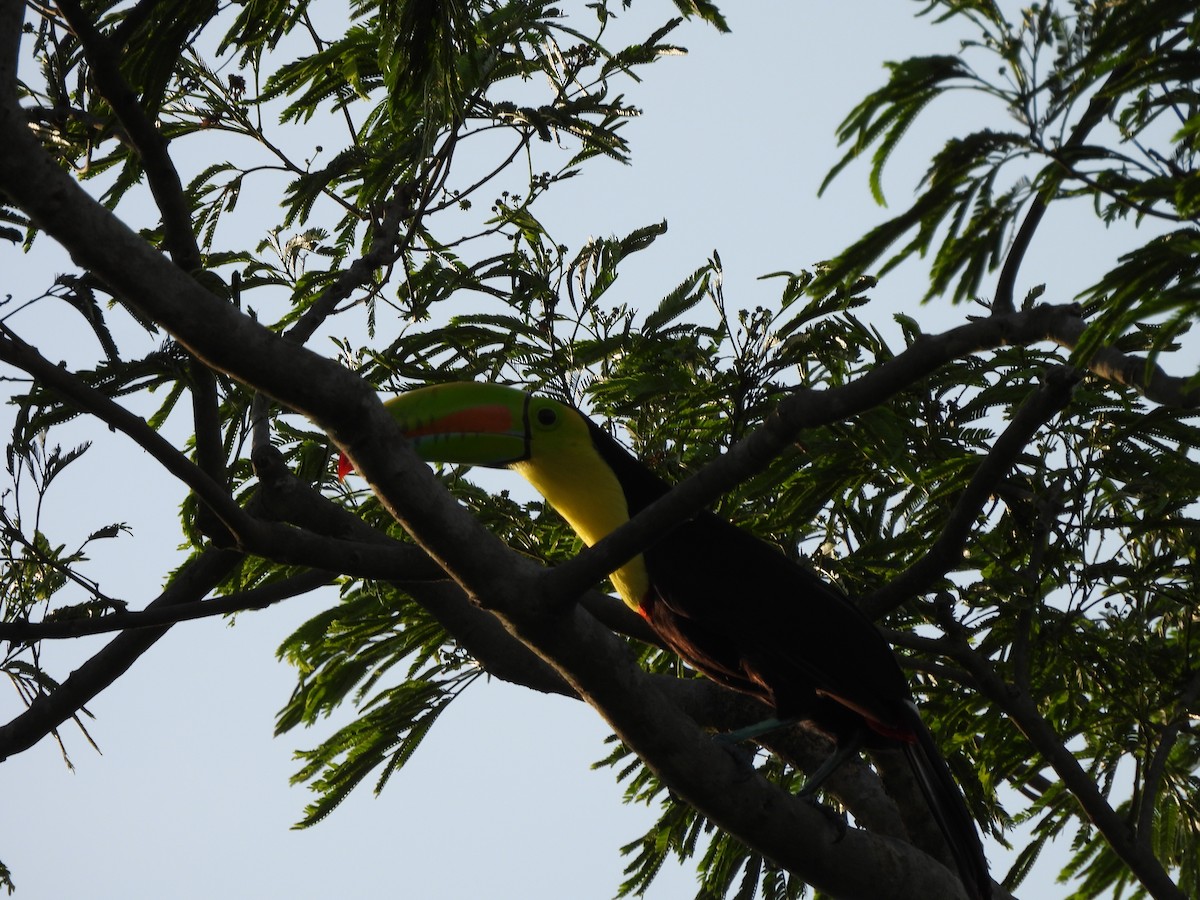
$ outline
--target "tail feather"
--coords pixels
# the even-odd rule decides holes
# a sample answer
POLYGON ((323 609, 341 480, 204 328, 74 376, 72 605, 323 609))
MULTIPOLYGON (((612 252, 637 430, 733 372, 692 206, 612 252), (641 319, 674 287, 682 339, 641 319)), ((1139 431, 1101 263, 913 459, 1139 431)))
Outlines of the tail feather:
POLYGON ((916 742, 904 744, 905 753, 923 795, 945 839, 968 894, 974 900, 988 900, 991 896, 991 882, 986 859, 975 822, 966 805, 961 792, 932 736, 917 716, 917 723, 915 728, 916 742))

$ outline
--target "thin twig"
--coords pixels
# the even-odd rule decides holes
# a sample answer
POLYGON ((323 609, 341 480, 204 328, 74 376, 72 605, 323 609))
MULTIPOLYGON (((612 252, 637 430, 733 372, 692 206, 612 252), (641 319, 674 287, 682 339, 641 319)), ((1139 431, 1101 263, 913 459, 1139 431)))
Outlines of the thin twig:
MULTIPOLYGON (((168 626, 122 633, 76 669, 50 693, 38 696, 24 712, 0 727, 0 762, 31 747, 66 721, 118 678, 168 630, 168 626)), ((228 576, 242 558, 238 552, 213 548, 203 553, 177 573, 163 593, 146 608, 153 609, 197 601, 228 576)))
POLYGON ((34 375, 41 383, 82 411, 90 413, 127 436, 143 449, 170 473, 190 488, 204 504, 214 512, 227 527, 235 528, 245 517, 244 511, 234 502, 225 489, 140 418, 63 368, 53 364, 6 326, 0 324, 0 359, 34 375))
POLYGON ((212 599, 185 602, 165 607, 151 607, 141 611, 123 611, 88 619, 34 622, 0 622, 0 640, 24 643, 48 639, 69 639, 112 632, 161 627, 198 619, 260 609, 309 592, 335 581, 340 575, 328 571, 311 570, 264 586, 212 599))
POLYGON ((1153 841, 1155 830, 1155 808, 1157 803, 1160 784, 1165 776, 1168 759, 1184 726, 1189 722, 1192 708, 1200 697, 1200 670, 1193 674, 1186 687, 1181 691, 1176 705, 1177 711, 1172 721, 1160 730, 1158 745, 1152 757, 1147 761, 1139 788, 1141 795, 1138 805, 1135 830, 1138 845, 1143 854, 1154 855, 1153 841))

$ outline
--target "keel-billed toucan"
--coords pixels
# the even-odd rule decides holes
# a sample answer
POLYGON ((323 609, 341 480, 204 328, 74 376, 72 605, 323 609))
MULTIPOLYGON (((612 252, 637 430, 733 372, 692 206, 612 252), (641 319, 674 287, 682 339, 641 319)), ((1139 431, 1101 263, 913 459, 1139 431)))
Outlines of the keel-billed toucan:
MULTIPOLYGON (((846 597, 766 543, 713 514, 704 512, 663 534, 639 556, 612 573, 611 579, 619 594, 683 660, 719 683, 771 703, 780 719, 807 719, 831 735, 841 747, 902 747, 951 851, 970 897, 989 897, 990 879, 975 825, 938 749, 920 719, 907 682, 892 651, 872 622, 846 597)), ((428 461, 511 468, 523 475, 590 546, 667 492, 670 487, 577 409, 560 402, 501 385, 450 382, 414 390, 385 402, 420 456, 428 461)), ((344 456, 339 461, 339 477, 351 470, 344 456)))

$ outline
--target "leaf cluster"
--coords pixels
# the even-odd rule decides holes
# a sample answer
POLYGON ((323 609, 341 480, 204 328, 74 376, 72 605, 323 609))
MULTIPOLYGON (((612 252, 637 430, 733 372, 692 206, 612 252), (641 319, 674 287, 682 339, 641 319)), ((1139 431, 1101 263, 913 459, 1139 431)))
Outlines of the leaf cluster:
POLYGON ((481 673, 471 660, 447 647, 445 631, 429 614, 399 591, 384 585, 358 585, 345 588, 339 605, 308 621, 280 646, 279 656, 296 665, 300 678, 287 705, 280 711, 276 731, 281 734, 300 724, 312 725, 349 703, 360 711, 357 720, 339 729, 315 750, 300 753, 304 764, 292 781, 309 782, 319 797, 307 809, 298 827, 308 827, 328 815, 362 780, 376 770, 375 790, 380 792, 391 775, 407 761, 452 699, 481 673), (380 682, 394 666, 404 667, 400 683, 380 686, 380 682))
POLYGON ((954 301, 981 299, 1012 306, 1013 276, 1042 212, 1050 202, 1086 197, 1104 222, 1163 223, 1168 233, 1142 243, 1081 295, 1088 304, 1108 310, 1079 349, 1079 357, 1126 332, 1137 321, 1166 316, 1164 347, 1195 314, 1193 275, 1187 241, 1196 220, 1189 185, 1195 181, 1196 53, 1192 6, 1173 0, 1112 4, 1086 2, 1036 4, 1011 21, 990 3, 935 2, 928 5, 942 20, 966 18, 976 30, 959 55, 920 56, 889 65, 889 82, 862 101, 844 120, 837 134, 847 151, 827 176, 826 184, 862 156, 870 155, 870 184, 878 202, 883 203, 883 174, 893 151, 926 108, 963 92, 996 109, 990 123, 1007 118, 1013 125, 1005 131, 991 125, 949 138, 932 160, 915 200, 902 212, 872 229, 835 259, 824 277, 837 280, 868 271, 884 272, 913 256, 931 256, 931 274, 926 299, 945 296, 954 301), (997 280, 998 293, 989 299, 983 290, 984 278, 1006 265, 1011 271, 997 280))

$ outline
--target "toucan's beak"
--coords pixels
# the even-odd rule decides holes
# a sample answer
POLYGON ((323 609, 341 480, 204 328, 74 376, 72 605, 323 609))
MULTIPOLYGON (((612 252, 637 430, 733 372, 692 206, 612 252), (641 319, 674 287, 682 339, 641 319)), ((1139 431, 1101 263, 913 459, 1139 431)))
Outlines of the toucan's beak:
MULTIPOLYGON (((461 382, 434 385, 407 392, 384 402, 419 455, 428 461, 500 468, 530 458, 530 431, 528 425, 529 395, 518 389, 500 385, 461 382)), ((338 460, 338 476, 341 480, 354 469, 352 464, 343 453, 338 460)))

